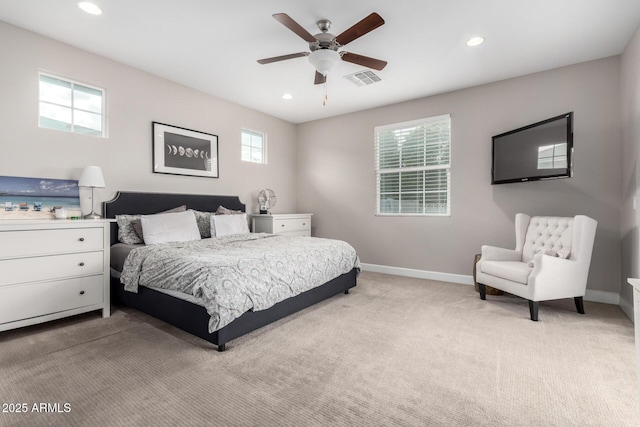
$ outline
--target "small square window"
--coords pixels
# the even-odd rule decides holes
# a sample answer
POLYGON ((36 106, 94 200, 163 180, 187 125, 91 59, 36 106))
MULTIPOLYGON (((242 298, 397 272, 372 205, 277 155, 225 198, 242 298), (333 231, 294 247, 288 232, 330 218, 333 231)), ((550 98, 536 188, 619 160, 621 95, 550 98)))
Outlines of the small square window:
POLYGON ((258 132, 242 129, 241 156, 241 160, 255 163, 266 164, 266 141, 265 134, 258 132))
POLYGON ((39 127, 101 137, 105 137, 104 124, 104 107, 105 91, 100 89, 57 77, 40 73, 39 78, 39 127))

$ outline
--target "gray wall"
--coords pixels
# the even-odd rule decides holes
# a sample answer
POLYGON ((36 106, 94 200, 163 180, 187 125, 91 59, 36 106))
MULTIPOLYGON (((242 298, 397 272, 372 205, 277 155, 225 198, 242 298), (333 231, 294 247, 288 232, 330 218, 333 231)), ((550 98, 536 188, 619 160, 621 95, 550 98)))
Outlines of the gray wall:
MULTIPOLYGON (((78 179, 84 165, 97 165, 102 167, 107 189, 96 190, 96 201, 110 199, 117 190, 239 195, 249 212, 257 211, 257 192, 266 187, 277 190, 279 204, 274 211, 293 211, 296 205, 295 194, 295 125, 205 94, 127 66, 0 22, 0 59, 0 124, 1 134, 0 175, 71 179, 78 179), (104 139, 38 128, 38 74, 40 70, 106 89, 108 138, 104 139), (219 135, 220 179, 152 174, 151 121, 155 121, 219 135), (267 132, 269 164, 263 165, 241 162, 241 127, 267 132)), ((81 193, 84 211, 88 212, 88 193, 81 193)))
POLYGON ((338 117, 298 125, 298 210, 314 213, 314 232, 317 236, 341 238, 354 244, 363 263, 457 274, 471 275, 473 257, 483 243, 514 248, 514 216, 518 212, 540 215, 589 215, 599 222, 588 289, 618 293, 620 289, 620 263, 619 220, 621 192, 620 160, 621 156, 620 105, 619 85, 620 77, 619 56, 604 59, 338 117), (450 217, 375 217, 375 184, 373 131, 375 126, 446 114, 452 116, 452 189, 450 217), (574 178, 490 186, 491 152, 491 136, 565 113, 574 110, 574 178))
MULTIPOLYGON (((97 200, 109 199, 116 190, 151 191, 239 195, 251 212, 257 209, 255 199, 259 190, 268 186, 278 192, 276 212, 303 211, 314 213, 314 234, 344 239, 355 245, 364 263, 470 275, 473 256, 484 242, 509 247, 514 245, 513 223, 515 212, 560 215, 588 214, 599 221, 589 289, 619 293, 621 284, 620 217, 622 178, 619 172, 622 144, 620 117, 620 57, 610 58, 381 108, 299 125, 294 125, 35 34, 0 22, 0 39, 12 41, 0 44, 0 75, 1 175, 78 179, 83 166, 94 164, 102 166, 108 188, 96 191, 97 200), (446 217, 412 218, 375 216, 375 184, 373 146, 373 127, 447 113, 452 115, 452 216, 446 217), (570 111, 574 111, 575 178, 561 180, 490 186, 490 136, 570 111), (38 95, 37 73, 41 70, 107 89, 108 139, 102 139, 41 129, 37 127, 38 95), (220 139, 220 179, 214 179, 153 174, 151 168, 151 121, 157 121, 219 135, 220 139), (269 165, 258 165, 240 162, 240 129, 244 127, 268 133, 269 165)), ((625 125, 625 150, 634 152, 633 164, 626 158, 625 175, 625 205, 628 201, 629 181, 635 182, 638 99, 633 97, 635 123, 625 125)), ((638 35, 625 53, 623 86, 638 91, 638 35)), ((632 223, 626 218, 625 229, 636 229, 635 215, 632 223)), ((84 210, 88 212, 87 193, 83 193, 84 210)), ((637 237, 631 246, 637 255, 637 237)), ((631 268, 637 277, 637 263, 631 268)))
POLYGON ((627 277, 640 277, 640 246, 638 234, 638 227, 640 223, 639 211, 633 208, 633 198, 638 197, 639 179, 637 168, 640 157, 639 147, 640 143, 640 27, 638 27, 626 47, 621 57, 621 91, 622 113, 622 193, 621 218, 622 266, 621 306, 627 315, 633 319, 633 306, 632 287, 625 282, 627 277))

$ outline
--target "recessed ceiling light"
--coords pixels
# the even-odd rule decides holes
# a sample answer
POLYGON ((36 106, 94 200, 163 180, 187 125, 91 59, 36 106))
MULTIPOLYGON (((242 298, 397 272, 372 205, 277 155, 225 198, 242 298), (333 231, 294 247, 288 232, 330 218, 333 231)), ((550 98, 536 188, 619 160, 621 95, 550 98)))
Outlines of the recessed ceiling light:
POLYGON ((480 45, 481 44, 485 41, 484 37, 477 36, 479 37, 474 37, 470 39, 466 42, 466 45, 471 47, 480 45))
POLYGON ((282 98, 285 100, 292 100, 293 98, 294 97, 290 94, 286 93, 282 95, 282 98))
POLYGON ((87 13, 94 15, 100 15, 102 14, 102 10, 96 4, 86 1, 81 1, 77 3, 78 7, 87 13))

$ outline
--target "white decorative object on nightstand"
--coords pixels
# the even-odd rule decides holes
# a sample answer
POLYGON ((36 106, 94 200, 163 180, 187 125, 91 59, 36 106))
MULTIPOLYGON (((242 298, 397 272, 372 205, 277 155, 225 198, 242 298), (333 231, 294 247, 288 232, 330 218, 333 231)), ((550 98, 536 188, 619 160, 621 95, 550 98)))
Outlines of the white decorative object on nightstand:
POLYGON ((255 233, 261 232, 265 233, 286 235, 295 236, 311 236, 311 218, 312 214, 271 214, 254 215, 252 218, 252 231, 255 233))
POLYGON ((101 310, 103 317, 110 317, 109 261, 109 220, 33 220, 29 221, 0 221, 0 331, 31 325, 90 311, 101 310))

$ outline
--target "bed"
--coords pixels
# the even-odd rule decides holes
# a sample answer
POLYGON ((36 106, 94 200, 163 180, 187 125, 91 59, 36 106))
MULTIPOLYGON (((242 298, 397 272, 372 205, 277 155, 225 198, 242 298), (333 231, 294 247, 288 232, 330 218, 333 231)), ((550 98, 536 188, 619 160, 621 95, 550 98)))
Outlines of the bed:
MULTIPOLYGON (((209 325, 211 316, 205 307, 187 299, 177 298, 170 293, 141 285, 136 292, 126 291, 120 280, 119 273, 112 268, 111 285, 112 301, 128 307, 132 307, 201 338, 217 346, 218 351, 224 351, 228 342, 243 335, 338 294, 348 294, 350 289, 355 287, 358 269, 355 267, 349 271, 334 278, 321 285, 291 297, 263 310, 248 310, 234 320, 217 330, 210 332, 209 325)), ((215 212, 220 206, 232 210, 245 212, 245 205, 235 196, 200 195, 132 192, 118 192, 113 200, 102 203, 105 218, 115 219, 117 215, 149 215, 169 210, 181 205, 186 205, 187 209, 209 212, 215 212)), ((111 245, 118 243, 118 223, 111 223, 111 245)))

